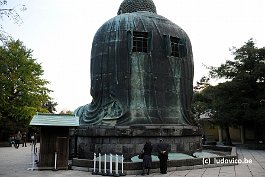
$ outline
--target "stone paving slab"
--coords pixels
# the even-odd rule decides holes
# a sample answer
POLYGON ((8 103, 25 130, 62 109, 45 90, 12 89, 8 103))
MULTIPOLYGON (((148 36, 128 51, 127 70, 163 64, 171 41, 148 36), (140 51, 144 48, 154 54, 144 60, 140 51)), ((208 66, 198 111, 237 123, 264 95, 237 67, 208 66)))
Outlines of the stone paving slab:
MULTIPOLYGON (((253 150, 245 149, 240 147, 237 151, 239 159, 243 160, 245 159, 250 160, 251 158, 252 163, 243 163, 233 166, 224 166, 211 168, 195 169, 168 172, 168 173, 164 175, 157 173, 153 173, 148 176, 153 177, 191 177, 247 177, 265 177, 265 150, 253 150)), ((68 170, 50 171, 52 170, 39 171, 33 170, 35 171, 26 170, 31 167, 31 148, 29 143, 27 147, 19 147, 19 149, 15 149, 14 147, 0 147, 0 177, 63 177, 79 177, 83 176, 92 177, 98 177, 88 172, 73 170, 68 170)), ((127 175, 129 177, 140 176, 142 175, 127 175)))

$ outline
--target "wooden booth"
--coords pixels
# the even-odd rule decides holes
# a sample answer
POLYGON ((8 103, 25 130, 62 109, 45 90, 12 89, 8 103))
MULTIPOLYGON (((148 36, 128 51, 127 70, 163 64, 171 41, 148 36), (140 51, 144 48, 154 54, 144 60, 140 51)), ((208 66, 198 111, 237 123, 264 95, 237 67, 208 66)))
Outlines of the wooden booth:
POLYGON ((38 114, 33 117, 29 125, 40 126, 41 130, 40 135, 40 149, 38 169, 54 169, 55 166, 57 170, 58 169, 68 169, 69 149, 69 128, 79 126, 79 118, 75 116, 71 115, 59 114, 38 114))

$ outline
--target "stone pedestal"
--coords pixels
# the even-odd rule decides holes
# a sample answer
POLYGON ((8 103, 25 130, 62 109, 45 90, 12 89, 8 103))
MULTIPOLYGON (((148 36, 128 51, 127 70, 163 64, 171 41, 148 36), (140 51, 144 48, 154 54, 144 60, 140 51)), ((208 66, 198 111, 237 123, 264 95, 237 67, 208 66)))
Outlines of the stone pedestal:
POLYGON ((165 143, 169 143, 171 152, 180 152, 184 153, 191 154, 195 151, 201 148, 201 133, 198 128, 198 127, 186 125, 135 125, 131 126, 117 126, 113 127, 97 126, 80 126, 79 128, 70 130, 70 135, 71 139, 70 146, 70 150, 71 154, 77 153, 77 157, 81 159, 93 159, 93 153, 110 154, 123 154, 126 161, 130 161, 131 157, 137 155, 141 152, 146 141, 150 141, 153 146, 153 153, 157 155, 156 146, 160 139, 163 139, 165 143))

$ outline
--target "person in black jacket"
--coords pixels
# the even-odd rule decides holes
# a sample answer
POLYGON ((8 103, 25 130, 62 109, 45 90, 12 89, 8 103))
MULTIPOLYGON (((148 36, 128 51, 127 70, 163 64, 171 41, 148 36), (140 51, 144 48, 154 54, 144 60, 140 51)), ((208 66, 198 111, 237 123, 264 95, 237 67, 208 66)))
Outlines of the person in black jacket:
POLYGON ((168 155, 169 145, 165 143, 164 144, 162 139, 160 139, 160 142, 157 147, 158 155, 158 157, 160 161, 160 173, 165 174, 167 173, 167 165, 168 155))
POLYGON ((147 141, 144 146, 143 151, 143 161, 142 168, 143 166, 143 171, 142 175, 145 175, 145 169, 147 169, 147 175, 149 175, 152 162, 152 160, 151 156, 153 147, 152 148, 151 142, 147 141))

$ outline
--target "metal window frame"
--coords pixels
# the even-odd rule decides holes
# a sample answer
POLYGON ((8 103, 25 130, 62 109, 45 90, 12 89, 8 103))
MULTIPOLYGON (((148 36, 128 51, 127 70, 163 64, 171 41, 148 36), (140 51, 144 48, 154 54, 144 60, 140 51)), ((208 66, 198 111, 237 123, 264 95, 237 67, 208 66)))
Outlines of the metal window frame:
POLYGON ((148 44, 149 38, 149 34, 150 33, 146 32, 133 31, 132 40, 133 40, 132 45, 132 52, 141 52, 148 53, 148 48, 149 50, 148 44))

